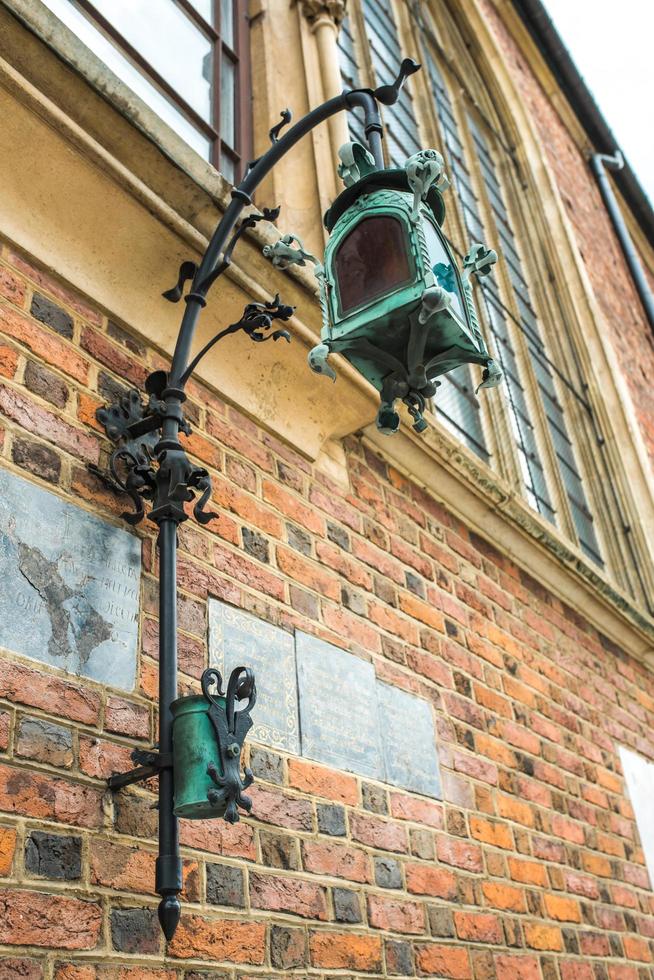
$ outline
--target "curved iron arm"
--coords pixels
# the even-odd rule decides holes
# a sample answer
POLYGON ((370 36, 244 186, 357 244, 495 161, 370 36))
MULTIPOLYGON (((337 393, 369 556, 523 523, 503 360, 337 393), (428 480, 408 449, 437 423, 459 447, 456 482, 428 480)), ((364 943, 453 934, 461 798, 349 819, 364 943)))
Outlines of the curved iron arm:
MULTIPOLYGON (((366 89, 346 91, 310 111, 283 135, 279 136, 279 127, 275 127, 275 141, 263 156, 257 160, 237 188, 231 191, 232 199, 213 235, 193 279, 192 287, 186 299, 187 304, 174 352, 169 381, 170 388, 181 387, 182 378, 186 375, 195 328, 201 310, 205 305, 208 290, 215 280, 214 273, 222 253, 244 207, 252 204, 252 194, 276 164, 301 139, 322 122, 341 111, 351 111, 361 107, 364 112, 364 131, 377 167, 383 170, 382 138, 383 130, 377 102, 392 106, 398 99, 406 78, 421 67, 409 58, 401 63, 396 82, 373 91, 366 89)), ((290 114, 285 110, 284 123, 289 121, 290 114)))

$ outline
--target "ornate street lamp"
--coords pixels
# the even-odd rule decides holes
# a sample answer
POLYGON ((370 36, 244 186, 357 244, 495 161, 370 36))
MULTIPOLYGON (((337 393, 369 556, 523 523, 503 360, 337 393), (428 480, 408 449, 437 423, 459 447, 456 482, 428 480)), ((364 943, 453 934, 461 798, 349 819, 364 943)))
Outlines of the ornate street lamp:
POLYGON ((191 349, 198 318, 211 287, 230 264, 233 251, 242 234, 262 219, 275 221, 279 211, 266 209, 237 223, 254 190, 277 162, 315 126, 339 112, 363 109, 368 149, 356 143, 342 148, 340 173, 347 187, 325 216, 330 233, 325 270, 291 234, 263 250, 278 269, 313 261, 320 284, 323 314, 322 342, 308 356, 312 369, 334 376, 326 360, 330 352, 341 352, 382 394, 378 425, 389 433, 400 425, 392 403, 401 397, 420 431, 425 425, 421 411, 436 389, 435 377, 467 361, 485 365, 484 385, 500 380, 481 337, 469 286, 469 273, 486 274, 497 256, 480 245, 473 246, 460 274, 440 226, 445 215, 440 193, 445 184, 440 154, 430 149, 411 158, 404 170, 384 170, 378 103, 394 105, 407 77, 421 67, 407 58, 393 84, 373 90, 349 90, 317 107, 281 136, 292 115, 287 109, 270 133, 271 148, 249 167, 212 237, 200 264, 183 262, 176 285, 162 295, 173 303, 181 300, 186 282, 191 283, 169 373, 157 370, 145 382, 146 402, 136 389, 96 414, 115 446, 107 475, 94 469, 114 490, 128 494, 135 508, 122 516, 133 526, 144 517, 144 500, 152 503, 148 517, 159 527, 159 741, 155 751, 134 750, 135 769, 107 780, 112 790, 159 775, 159 854, 156 864, 156 888, 161 896, 159 919, 167 940, 173 936, 179 920, 182 865, 179 849, 178 818, 220 817, 237 822, 239 807, 249 812, 252 803, 244 793, 253 778, 250 771, 241 776, 241 753, 256 695, 253 673, 242 666, 233 670, 225 694, 219 672, 209 669, 202 676, 202 695, 177 698, 176 550, 178 525, 188 518, 183 505, 192 502, 195 519, 206 525, 215 515, 205 509, 212 491, 208 471, 191 463, 179 442, 179 433, 191 434, 183 409, 186 384, 203 356, 223 337, 242 331, 256 342, 291 338, 285 329, 273 329, 274 321, 287 321, 294 311, 276 296, 269 303, 248 303, 240 320, 218 333, 191 359, 191 349))

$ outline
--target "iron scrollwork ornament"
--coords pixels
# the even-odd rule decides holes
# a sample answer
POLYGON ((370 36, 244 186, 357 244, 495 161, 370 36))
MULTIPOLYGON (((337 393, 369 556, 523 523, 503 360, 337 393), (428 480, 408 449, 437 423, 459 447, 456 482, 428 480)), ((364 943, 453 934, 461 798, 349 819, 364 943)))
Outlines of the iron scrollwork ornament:
POLYGON ((211 762, 206 770, 216 786, 207 792, 207 798, 212 807, 224 812, 224 819, 231 824, 239 821, 238 807, 249 813, 253 802, 244 792, 254 781, 252 770, 246 767, 241 777, 241 752, 247 734, 253 724, 250 713, 256 701, 256 687, 253 670, 243 667, 236 667, 231 673, 225 696, 222 691, 222 678, 220 672, 212 668, 206 669, 202 676, 202 692, 210 704, 208 713, 215 732, 219 756, 219 764, 211 762), (248 699, 247 706, 237 712, 235 703, 248 699), (219 699, 208 689, 215 684, 219 699))

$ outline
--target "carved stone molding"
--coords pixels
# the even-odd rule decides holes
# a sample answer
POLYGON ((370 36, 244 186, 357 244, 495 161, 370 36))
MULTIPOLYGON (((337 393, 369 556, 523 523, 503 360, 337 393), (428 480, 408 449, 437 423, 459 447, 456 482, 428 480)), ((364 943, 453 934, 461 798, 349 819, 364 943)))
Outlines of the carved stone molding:
POLYGON ((320 19, 327 17, 337 26, 341 24, 346 14, 347 0, 298 0, 299 5, 304 15, 308 20, 310 24, 314 24, 320 19))

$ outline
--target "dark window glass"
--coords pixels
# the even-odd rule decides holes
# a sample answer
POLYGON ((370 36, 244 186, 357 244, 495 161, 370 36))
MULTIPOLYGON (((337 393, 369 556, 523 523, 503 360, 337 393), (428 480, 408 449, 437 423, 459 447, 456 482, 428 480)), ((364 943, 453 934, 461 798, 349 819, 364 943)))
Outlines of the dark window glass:
POLYGON ((344 240, 335 255, 333 265, 340 300, 341 312, 346 313, 367 302, 409 281, 411 277, 405 232, 399 220, 390 217, 382 216, 363 219, 344 240))

